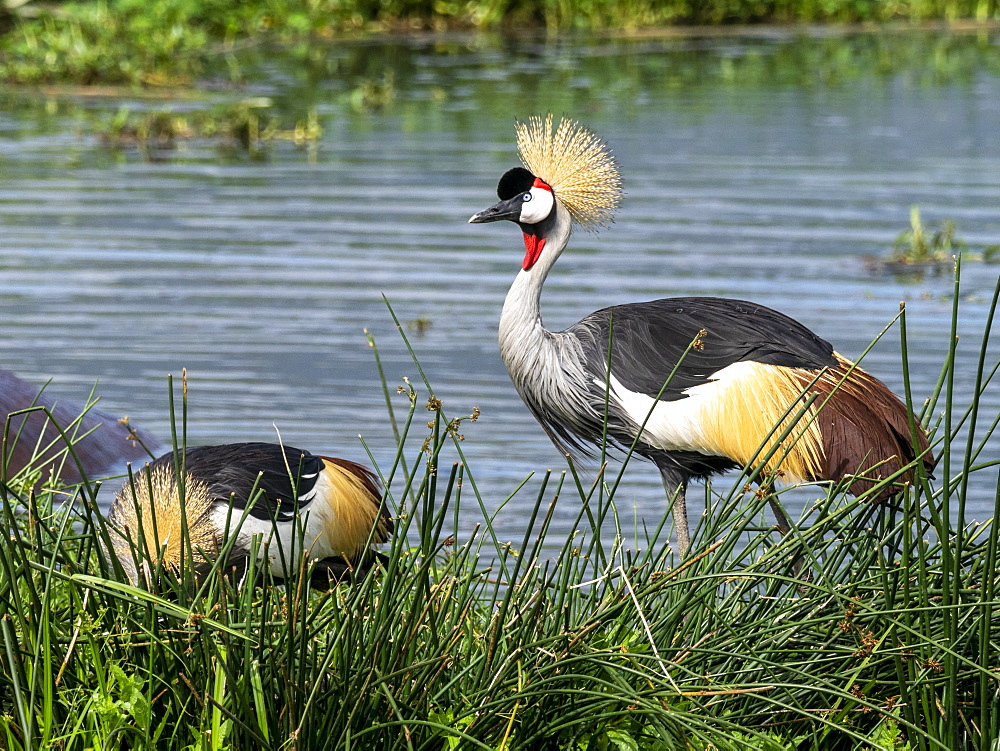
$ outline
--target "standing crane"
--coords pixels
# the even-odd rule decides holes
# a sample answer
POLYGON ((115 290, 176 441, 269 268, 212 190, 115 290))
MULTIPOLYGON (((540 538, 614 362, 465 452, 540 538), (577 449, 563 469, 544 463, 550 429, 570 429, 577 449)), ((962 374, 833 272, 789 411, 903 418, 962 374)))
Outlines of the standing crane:
MULTIPOLYGON (((561 452, 590 453, 605 442, 648 458, 658 466, 672 508, 679 552, 684 557, 690 545, 685 496, 687 482, 736 467, 760 467, 764 477, 783 476, 797 481, 848 480, 849 491, 858 496, 886 480, 879 497, 887 497, 915 478, 910 464, 918 455, 929 470, 934 464, 925 433, 910 411, 885 385, 836 352, 830 344, 793 319, 756 303, 708 297, 682 297, 619 305, 597 311, 561 332, 545 330, 540 313, 540 293, 546 276, 568 243, 574 223, 589 229, 610 223, 621 199, 621 174, 607 145, 573 120, 563 119, 555 129, 550 115, 516 123, 517 144, 523 166, 508 170, 498 182, 499 203, 470 217, 470 224, 510 220, 522 230, 525 252, 521 268, 507 295, 499 323, 499 350, 518 393, 561 452)), ((778 504, 770 500, 783 533, 790 527, 778 504)))
POLYGON ((366 572, 375 559, 385 560, 369 546, 387 542, 394 526, 380 494, 376 476, 364 466, 344 459, 316 455, 292 446, 253 442, 189 448, 178 455, 182 457, 182 472, 178 472, 174 452, 169 452, 143 468, 117 492, 109 514, 114 552, 133 584, 146 584, 156 565, 176 573, 188 559, 197 577, 205 575, 222 553, 227 556, 223 566, 245 572, 253 546, 253 537, 259 534, 259 557, 274 576, 286 578, 299 569, 304 557, 317 562, 312 575, 313 586, 324 587, 351 571, 366 572))
POLYGON ((67 485, 79 484, 84 476, 90 480, 127 474, 127 462, 143 461, 165 451, 166 447, 148 432, 130 427, 126 418, 118 419, 86 404, 71 400, 57 400, 7 370, 0 370, 0 418, 6 425, 0 462, 0 479, 6 480, 27 469, 29 473, 39 471, 43 482, 60 481, 67 485), (72 445, 72 454, 66 449, 72 445))

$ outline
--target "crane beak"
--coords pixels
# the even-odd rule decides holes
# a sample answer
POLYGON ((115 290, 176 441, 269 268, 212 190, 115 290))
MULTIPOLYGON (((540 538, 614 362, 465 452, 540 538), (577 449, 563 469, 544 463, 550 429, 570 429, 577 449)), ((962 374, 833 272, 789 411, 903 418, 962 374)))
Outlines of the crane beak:
POLYGON ((494 205, 486 209, 475 214, 469 219, 469 223, 483 223, 503 220, 518 221, 520 216, 523 202, 522 199, 522 194, 520 194, 510 199, 501 201, 494 205))

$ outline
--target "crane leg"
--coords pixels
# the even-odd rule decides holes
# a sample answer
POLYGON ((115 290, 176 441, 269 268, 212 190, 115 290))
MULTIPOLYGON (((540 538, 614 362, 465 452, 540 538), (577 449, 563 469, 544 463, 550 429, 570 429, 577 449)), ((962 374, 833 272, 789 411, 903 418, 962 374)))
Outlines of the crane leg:
POLYGON ((690 536, 686 504, 686 477, 680 473, 675 468, 668 466, 658 465, 668 498, 672 498, 672 513, 677 540, 677 548, 681 559, 686 558, 690 545, 690 536))
MULTIPOLYGON (((776 520, 776 524, 782 536, 787 535, 791 530, 791 525, 786 515, 783 510, 773 497, 768 499, 768 502, 776 520)), ((812 572, 807 568, 802 572, 805 564, 803 558, 800 556, 796 558, 793 568, 793 571, 796 577, 800 578, 805 583, 811 582, 813 578, 812 572)), ((808 592, 808 587, 804 584, 798 586, 799 594, 806 595, 808 592)))
POLYGON ((791 529, 790 523, 781 506, 771 497, 768 502, 776 520, 776 525, 782 535, 786 535, 791 529))

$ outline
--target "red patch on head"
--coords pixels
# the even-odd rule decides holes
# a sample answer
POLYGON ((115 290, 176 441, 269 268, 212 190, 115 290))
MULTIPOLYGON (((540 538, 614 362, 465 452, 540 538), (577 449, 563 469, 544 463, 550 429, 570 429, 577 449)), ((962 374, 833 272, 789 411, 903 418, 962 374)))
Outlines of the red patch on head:
POLYGON ((545 238, 525 233, 523 235, 526 252, 522 265, 522 269, 526 271, 530 269, 536 262, 540 256, 546 241, 545 238))
POLYGON ((552 188, 547 184, 539 178, 536 177, 533 183, 532 187, 536 187, 552 192, 552 188))

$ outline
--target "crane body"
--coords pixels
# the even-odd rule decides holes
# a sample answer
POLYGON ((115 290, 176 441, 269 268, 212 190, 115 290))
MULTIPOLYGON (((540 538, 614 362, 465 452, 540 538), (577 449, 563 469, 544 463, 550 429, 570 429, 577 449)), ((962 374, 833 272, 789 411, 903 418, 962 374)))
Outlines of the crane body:
POLYGON ((305 555, 317 562, 312 584, 322 587, 352 571, 365 572, 380 555, 369 546, 387 542, 394 528, 372 471, 350 460, 318 455, 292 447, 250 442, 188 448, 183 454, 184 472, 177 471, 174 452, 153 436, 87 404, 67 399, 58 401, 9 371, 0 369, 0 410, 8 425, 3 444, 3 479, 38 471, 42 482, 61 482, 66 485, 129 474, 130 466, 139 467, 132 481, 125 481, 110 505, 113 551, 133 583, 142 584, 157 562, 176 572, 188 547, 193 552, 196 575, 208 569, 217 554, 231 542, 227 566, 244 570, 254 537, 259 535, 267 566, 275 576, 286 577, 305 555), (70 457, 58 426, 66 435, 76 458, 70 457), (144 559, 145 571, 136 566, 136 558, 144 559))
POLYGON ((368 546, 387 542, 394 526, 383 504, 374 473, 361 465, 344 459, 316 455, 294 447, 263 443, 240 443, 189 448, 182 454, 183 470, 179 473, 173 451, 162 456, 138 472, 117 494, 108 517, 115 532, 114 551, 132 582, 140 584, 149 572, 136 569, 137 556, 147 566, 161 565, 177 572, 190 544, 196 576, 205 572, 229 543, 226 566, 245 571, 255 535, 260 541, 261 562, 276 576, 286 578, 299 567, 304 556, 318 563, 312 582, 319 586, 352 570, 366 570, 378 555, 368 546))
MULTIPOLYGON (((706 297, 680 297, 614 306, 594 312, 560 333, 544 329, 539 300, 546 276, 569 241, 574 223, 589 227, 609 221, 620 197, 620 177, 606 145, 574 122, 564 120, 553 134, 551 117, 518 125, 518 143, 524 167, 512 168, 500 179, 497 204, 471 217, 472 223, 512 220, 522 231, 526 255, 504 303, 499 326, 500 352, 517 391, 561 452, 593 453, 604 441, 652 460, 659 469, 673 509, 680 553, 685 555, 689 546, 685 493, 688 481, 737 467, 761 466, 766 475, 801 481, 850 479, 849 490, 856 495, 891 477, 899 486, 914 479, 906 466, 919 455, 929 469, 933 464, 926 436, 907 408, 885 385, 837 353, 831 345, 797 321, 769 308, 746 301, 706 297)), ((779 526, 787 532, 788 522, 772 500, 779 526)), ((879 497, 896 492, 889 486, 879 497)))

